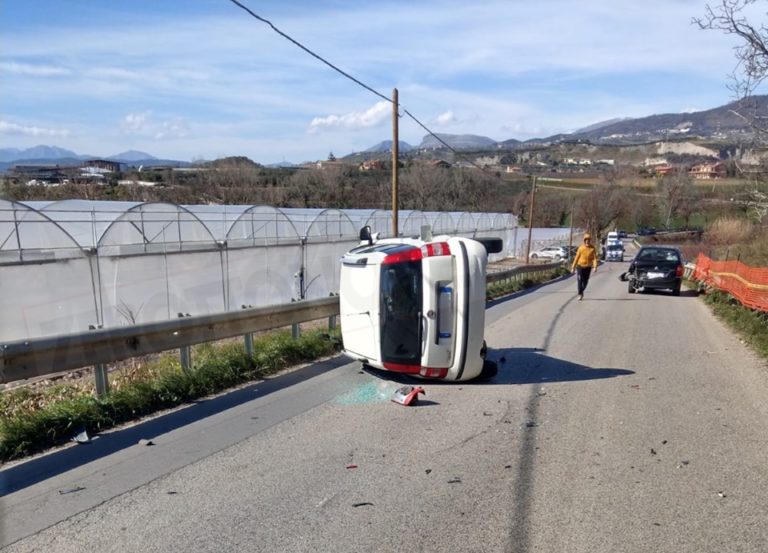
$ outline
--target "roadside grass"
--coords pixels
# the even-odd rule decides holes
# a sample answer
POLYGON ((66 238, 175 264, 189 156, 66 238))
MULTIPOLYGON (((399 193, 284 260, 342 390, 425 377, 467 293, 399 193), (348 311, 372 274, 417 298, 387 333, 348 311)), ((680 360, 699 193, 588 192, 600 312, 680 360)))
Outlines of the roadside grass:
POLYGON ((247 355, 243 344, 230 342, 220 345, 204 344, 193 348, 193 367, 188 371, 182 371, 178 358, 169 354, 148 363, 125 369, 110 376, 111 391, 104 399, 94 396, 92 379, 83 379, 79 382, 38 387, 24 387, 5 391, 0 396, 0 462, 6 462, 28 456, 65 443, 84 430, 92 434, 204 397, 262 378, 294 365, 334 354, 340 350, 339 331, 327 332, 316 330, 304 333, 295 341, 289 331, 272 332, 254 340, 254 353, 252 357, 247 355))
POLYGON ((768 313, 750 309, 741 305, 739 301, 728 294, 720 291, 712 291, 704 294, 704 300, 718 317, 737 333, 756 353, 765 359, 768 359, 768 313))

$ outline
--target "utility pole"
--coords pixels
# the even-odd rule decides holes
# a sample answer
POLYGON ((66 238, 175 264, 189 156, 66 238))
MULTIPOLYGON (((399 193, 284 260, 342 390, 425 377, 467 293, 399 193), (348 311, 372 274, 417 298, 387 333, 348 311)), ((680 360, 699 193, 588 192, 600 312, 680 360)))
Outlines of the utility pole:
POLYGON ((398 120, 398 90, 394 87, 392 100, 393 106, 393 124, 392 161, 392 225, 393 237, 397 237, 399 233, 398 220, 398 195, 399 143, 398 120))
POLYGON ((573 198, 571 198, 570 224, 569 245, 567 257, 570 263, 571 260, 571 253, 573 245, 573 226, 574 205, 573 198))
POLYGON ((526 264, 529 264, 529 259, 531 247, 532 233, 533 218, 535 201, 536 183, 536 178, 535 174, 532 178, 531 200, 528 219, 529 219, 528 237, 526 251, 526 264))

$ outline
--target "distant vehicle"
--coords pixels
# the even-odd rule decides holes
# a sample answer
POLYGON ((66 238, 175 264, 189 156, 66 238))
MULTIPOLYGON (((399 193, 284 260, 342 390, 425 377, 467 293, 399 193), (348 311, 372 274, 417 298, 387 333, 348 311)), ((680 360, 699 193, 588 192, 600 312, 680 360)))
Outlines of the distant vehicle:
POLYGON ((680 251, 675 247, 647 246, 640 249, 630 264, 627 272, 622 275, 622 279, 628 281, 628 293, 641 292, 652 289, 656 290, 663 289, 670 290, 674 296, 680 295, 682 278, 684 273, 684 267, 680 251))
POLYGON ((530 253, 530 259, 536 259, 543 258, 557 260, 563 259, 568 257, 568 248, 565 246, 547 246, 530 253))
POLYGON ((627 231, 623 230, 619 230, 618 233, 618 235, 620 239, 627 238, 628 236, 628 235, 627 231))
POLYGON ((652 227, 638 227, 637 231, 637 235, 642 236, 656 235, 656 229, 652 227))
POLYGON ((487 254, 501 252, 503 242, 498 238, 471 239, 462 237, 442 236, 432 237, 428 227, 423 230, 421 238, 395 238, 376 240, 367 226, 360 233, 361 244, 342 256, 340 278, 340 319, 344 354, 371 367, 423 378, 462 381, 479 377, 490 378, 498 372, 496 363, 485 359, 487 350, 484 340, 487 254))
POLYGON ((603 249, 604 257, 605 261, 617 261, 624 262, 624 255, 625 251, 623 246, 620 242, 619 244, 609 244, 603 249))

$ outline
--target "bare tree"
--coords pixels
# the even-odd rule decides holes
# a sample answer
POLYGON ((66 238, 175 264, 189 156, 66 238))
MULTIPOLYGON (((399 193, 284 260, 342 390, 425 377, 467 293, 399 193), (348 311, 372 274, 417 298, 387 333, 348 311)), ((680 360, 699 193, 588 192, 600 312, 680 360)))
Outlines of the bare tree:
POLYGON ((768 28, 764 24, 751 22, 743 12, 750 6, 756 4, 758 0, 720 0, 719 3, 705 6, 705 16, 700 18, 693 18, 693 23, 703 30, 717 30, 729 35, 736 35, 743 42, 734 48, 737 63, 733 72, 730 76, 731 82, 730 88, 742 102, 741 108, 735 114, 748 122, 762 139, 768 131, 768 125, 764 117, 755 110, 757 104, 748 100, 755 90, 768 76, 768 28))
POLYGON ((625 194, 618 186, 595 188, 580 199, 577 204, 575 221, 582 225, 599 239, 602 231, 620 216, 623 210, 625 194))
POLYGON ((668 228, 673 217, 678 216, 683 218, 687 227, 692 214, 696 212, 699 206, 699 197, 693 183, 693 179, 686 173, 682 171, 668 176, 661 179, 658 184, 661 194, 661 198, 662 218, 666 227, 668 228))

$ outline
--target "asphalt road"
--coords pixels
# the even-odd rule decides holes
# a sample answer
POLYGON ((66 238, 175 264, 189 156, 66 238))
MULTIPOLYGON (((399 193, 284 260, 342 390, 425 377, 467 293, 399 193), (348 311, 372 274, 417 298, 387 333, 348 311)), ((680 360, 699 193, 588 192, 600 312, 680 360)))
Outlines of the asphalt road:
POLYGON ((489 307, 485 329, 491 356, 501 361, 499 376, 485 383, 425 384, 426 394, 415 408, 391 403, 391 393, 403 383, 338 360, 262 383, 100 437, 91 444, 75 446, 2 471, 4 552, 218 552, 222 551, 337 552, 387 551, 559 553, 768 552, 768 369, 689 292, 677 297, 661 294, 628 294, 618 275, 627 264, 603 264, 589 283, 584 301, 577 301, 572 277, 489 307), (140 438, 153 440, 153 446, 136 444, 140 438))

